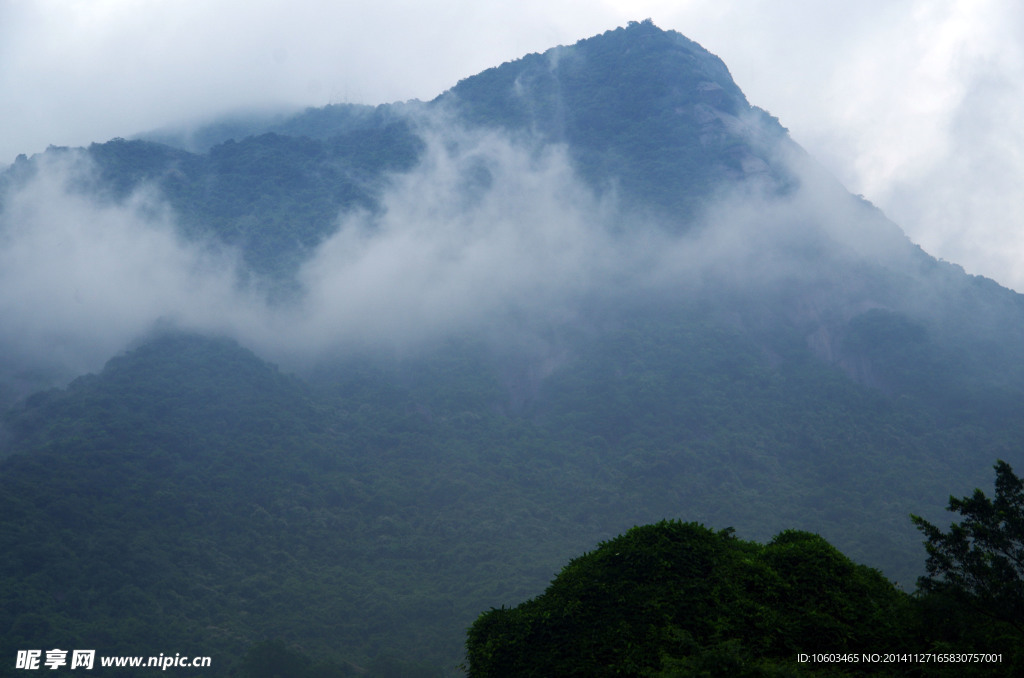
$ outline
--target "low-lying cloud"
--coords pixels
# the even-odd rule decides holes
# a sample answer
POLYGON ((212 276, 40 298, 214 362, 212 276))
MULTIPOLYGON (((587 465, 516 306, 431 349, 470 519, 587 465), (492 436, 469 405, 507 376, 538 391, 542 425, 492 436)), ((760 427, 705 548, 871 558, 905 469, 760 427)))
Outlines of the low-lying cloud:
POLYGON ((240 256, 213 240, 201 242, 181 238, 173 214, 153 188, 143 188, 121 203, 104 202, 74 188, 91 182, 93 170, 85 154, 73 153, 42 159, 36 176, 7 195, 0 221, 0 311, 5 319, 0 335, 7 356, 20 366, 68 375, 99 369, 103 362, 157 325, 230 336, 271 359, 287 362, 364 347, 402 348, 495 322, 510 311, 534 315, 571 313, 570 299, 591 289, 615 265, 608 230, 612 210, 575 178, 563 148, 527 149, 491 133, 432 134, 422 164, 412 172, 394 177, 378 211, 351 214, 339 219, 337 232, 322 243, 297 274, 302 293, 287 302, 271 302, 243 272, 240 256))
POLYGON ((103 204, 70 188, 91 170, 84 155, 72 154, 57 158, 43 158, 35 178, 6 196, 0 224, 0 317, 4 318, 0 335, 7 359, 25 369, 44 369, 66 374, 94 370, 133 339, 161 322, 211 331, 238 330, 249 321, 238 309, 251 308, 251 301, 237 283, 235 258, 214 248, 185 242, 176 234, 172 215, 154 194, 142 190, 122 204, 103 204))
POLYGON ((485 331, 493 338, 576 321, 584 300, 659 288, 693 289, 712 278, 742 284, 811 273, 794 260, 794 253, 816 236, 875 259, 906 245, 896 227, 865 226, 864 209, 838 187, 813 185, 813 172, 806 174, 805 189, 782 197, 755 182, 722 198, 689 233, 676 234, 621 211, 612 194, 600 196, 576 177, 565 147, 518 144, 496 133, 436 127, 425 133, 427 150, 416 170, 393 177, 377 211, 340 216, 337 231, 323 242, 296 274, 301 293, 287 301, 270 301, 242 270, 241 257, 216 242, 184 241, 175 226, 175 216, 153 189, 144 188, 120 203, 102 202, 73 188, 93 171, 83 153, 42 162, 36 177, 6 196, 0 222, 0 341, 11 365, 66 377, 101 368, 103 362, 160 325, 228 336, 287 367, 364 348, 405 349, 461 332, 485 331))
POLYGON ((468 327, 509 309, 558 313, 568 300, 592 288, 613 264, 607 231, 613 211, 575 178, 563 148, 553 147, 534 152, 514 145, 494 133, 463 134, 456 140, 437 136, 429 140, 425 159, 416 171, 396 178, 379 215, 361 214, 343 220, 337 233, 323 244, 298 275, 307 295, 300 308, 312 342, 377 341, 389 337, 427 336, 468 327))

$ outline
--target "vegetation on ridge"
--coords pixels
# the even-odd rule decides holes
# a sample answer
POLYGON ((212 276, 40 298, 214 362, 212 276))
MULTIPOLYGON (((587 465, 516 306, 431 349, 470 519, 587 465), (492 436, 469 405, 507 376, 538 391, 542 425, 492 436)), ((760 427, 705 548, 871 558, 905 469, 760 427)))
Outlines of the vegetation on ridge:
POLYGON ((492 609, 479 617, 469 631, 466 645, 470 678, 549 676, 721 676, 754 677, 816 675, 1016 676, 1024 664, 1024 567, 1021 556, 1024 547, 1024 484, 1004 461, 996 464, 996 497, 991 501, 978 489, 972 497, 950 500, 950 509, 967 517, 947 534, 917 516, 913 520, 927 537, 929 575, 913 597, 897 589, 877 571, 853 563, 816 534, 784 530, 765 545, 738 540, 730 529, 716 532, 698 524, 667 521, 635 528, 567 564, 542 595, 509 609, 492 609))

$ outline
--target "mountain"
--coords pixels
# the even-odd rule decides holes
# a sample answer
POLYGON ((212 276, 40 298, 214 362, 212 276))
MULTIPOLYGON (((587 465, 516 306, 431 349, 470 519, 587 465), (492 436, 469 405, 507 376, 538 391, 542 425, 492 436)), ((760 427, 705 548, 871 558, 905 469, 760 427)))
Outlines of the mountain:
POLYGON ((911 588, 926 558, 909 513, 935 520, 948 496, 984 484, 994 459, 1017 460, 1024 421, 1024 297, 923 252, 869 202, 851 195, 801 150, 775 118, 748 103, 721 61, 692 41, 643 21, 467 77, 432 102, 312 109, 291 117, 226 120, 208 127, 22 157, 0 176, 0 327, 2 402, 0 489, 0 654, 32 647, 96 647, 101 654, 211 654, 219 669, 247 671, 267 657, 303 656, 332 675, 446 675, 462 657, 463 634, 482 610, 534 597, 569 558, 638 524, 678 518, 762 541, 789 528, 819 533, 848 556, 911 588))

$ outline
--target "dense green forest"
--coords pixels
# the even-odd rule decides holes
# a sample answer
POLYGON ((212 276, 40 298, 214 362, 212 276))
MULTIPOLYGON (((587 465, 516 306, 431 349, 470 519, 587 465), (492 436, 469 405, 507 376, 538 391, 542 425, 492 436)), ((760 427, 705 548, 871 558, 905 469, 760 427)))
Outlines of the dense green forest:
MULTIPOLYGON (((237 288, 261 297, 260 313, 280 313, 327 348, 287 350, 287 341, 243 324, 179 322, 170 310, 125 339, 102 368, 61 381, 57 362, 95 322, 59 327, 60 350, 37 350, 54 364, 20 365, 29 304, 9 304, 0 345, 0 675, 22 648, 94 648, 105 655, 209 654, 217 667, 195 675, 275 676, 452 676, 464 660, 478 675, 544 675, 573 656, 608 657, 626 675, 792 675, 821 670, 787 663, 803 641, 806 651, 1003 651, 1013 634, 978 620, 942 582, 940 539, 925 526, 941 523, 945 498, 988 485, 995 459, 1024 468, 1024 297, 925 254, 869 203, 848 193, 804 155, 775 118, 748 103, 721 61, 684 37, 643 22, 508 63, 462 81, 432 102, 312 109, 294 116, 227 119, 208 127, 22 157, 0 175, 0 249, 20 241, 34 186, 70 161, 65 190, 83 204, 130 209, 134 219, 166 209, 176 242, 239 255, 237 288), (469 248, 439 239, 440 280, 480 249, 504 252, 518 241, 487 242, 489 222, 506 219, 531 235, 559 228, 532 211, 562 158, 579 186, 553 196, 573 208, 586 246, 554 238, 517 260, 485 259, 469 287, 513 285, 520 268, 541 279, 458 323, 418 335, 406 325, 345 344, 349 324, 306 323, 314 259, 328 272, 344 269, 375 243, 405 242, 395 214, 425 218, 406 268, 430 259, 431 231, 466 226, 469 248), (355 231, 341 257, 317 259, 343 228, 355 231), (501 173, 510 154, 535 181, 516 184, 501 173), (563 271, 581 251, 597 262, 563 271), (916 580, 927 572, 936 578, 913 596, 916 580)), ((416 316, 417 308, 381 273, 331 293, 378 300, 363 318, 416 316)), ((74 289, 40 314, 87 307, 88 295, 74 289)), ((430 289, 454 308, 473 296, 454 284, 430 289)), ((187 289, 192 306, 205 303, 200 287, 187 289)))
POLYGON ((763 545, 738 539, 730 528, 716 532, 698 524, 666 521, 633 529, 567 564, 543 594, 512 608, 493 609, 481 616, 467 634, 469 675, 476 678, 510 676, 781 676, 826 675, 1012 676, 1020 673, 1022 661, 1024 573, 1020 557, 1024 543, 1024 484, 1004 461, 997 463, 996 497, 990 499, 980 490, 961 500, 951 499, 949 508, 967 517, 946 532, 916 517, 928 539, 928 571, 913 597, 897 588, 876 570, 853 563, 818 535, 787 529, 763 545))
POLYGON ((654 348, 659 333, 631 323, 627 336, 604 337, 586 358, 545 385, 529 404, 515 404, 498 376, 503 359, 465 341, 418 360, 359 360, 312 384, 284 375, 231 342, 176 335, 152 340, 64 390, 37 394, 8 417, 7 426, 23 451, 5 460, 3 504, 5 651, 42 637, 72 646, 96 645, 113 654, 184 648, 236 660, 264 638, 287 642, 317 660, 366 664, 391 658, 451 667, 460 653, 462 631, 479 610, 531 596, 569 557, 603 537, 670 514, 690 517, 762 538, 784 523, 831 535, 860 560, 889 566, 907 587, 922 568, 924 553, 907 516, 945 495, 951 469, 935 465, 910 495, 905 482, 913 463, 892 461, 900 443, 908 456, 958 430, 928 430, 927 439, 905 440, 872 428, 882 421, 893 427, 914 415, 835 376, 825 388, 814 364, 794 365, 785 373, 767 371, 737 337, 713 333, 704 344, 676 333, 654 348), (611 356, 648 355, 646 364, 608 367, 611 356), (650 362, 675 350, 705 362, 650 362), (584 408, 574 404, 596 392, 603 401, 584 408))

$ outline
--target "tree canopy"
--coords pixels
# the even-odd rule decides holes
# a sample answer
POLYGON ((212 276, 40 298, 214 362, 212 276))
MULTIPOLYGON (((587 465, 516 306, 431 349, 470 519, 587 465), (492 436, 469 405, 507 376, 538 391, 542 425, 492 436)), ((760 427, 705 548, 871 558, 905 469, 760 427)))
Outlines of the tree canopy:
POLYGON ((646 676, 699 675, 706 670, 737 675, 790 675, 799 652, 857 653, 906 647, 911 599, 874 569, 853 563, 818 535, 797 531, 784 531, 765 545, 739 540, 730 529, 716 531, 695 523, 664 521, 632 529, 568 564, 543 595, 510 609, 494 609, 482 615, 469 631, 467 644, 470 675, 476 678, 539 676, 646 676))
POLYGON ((949 532, 944 532, 919 516, 913 516, 912 520, 927 538, 927 576, 921 578, 919 583, 922 590, 956 595, 983 615, 1012 628, 1024 639, 1024 483, 1004 460, 996 463, 995 497, 991 499, 979 488, 970 496, 959 499, 950 496, 948 509, 963 516, 962 522, 951 524, 949 532))

